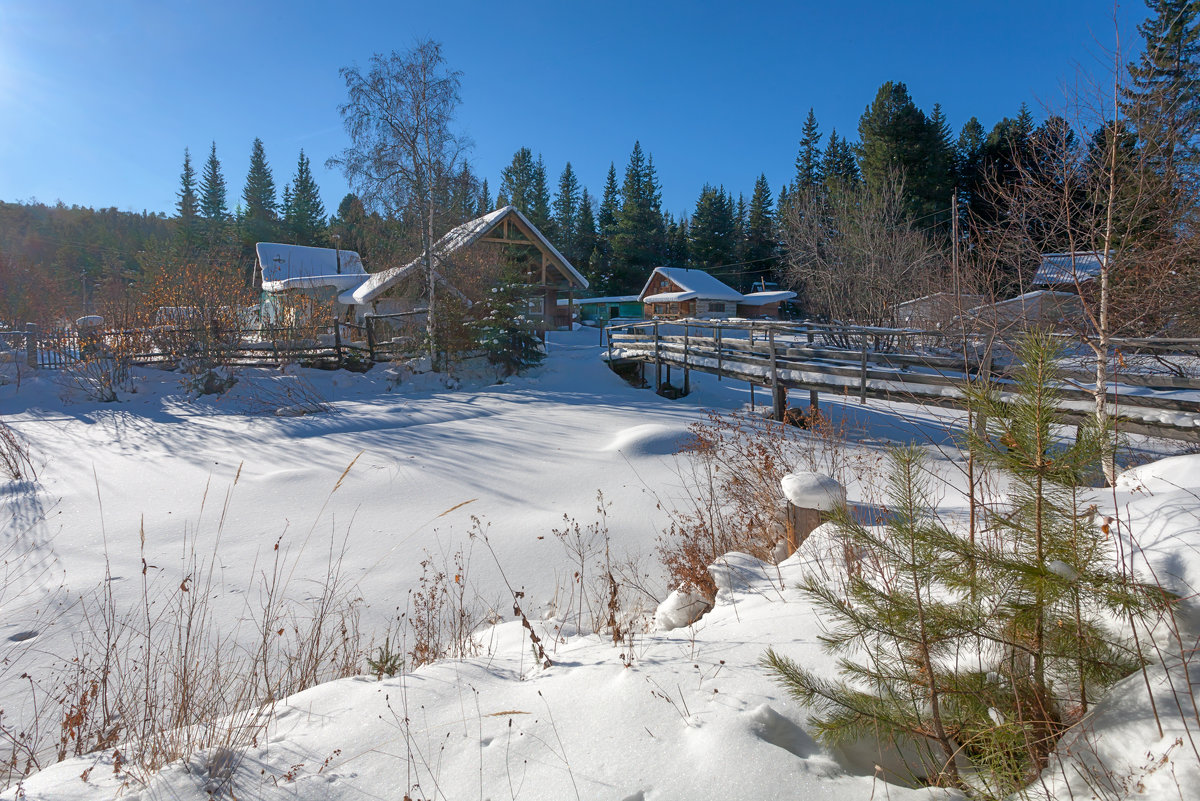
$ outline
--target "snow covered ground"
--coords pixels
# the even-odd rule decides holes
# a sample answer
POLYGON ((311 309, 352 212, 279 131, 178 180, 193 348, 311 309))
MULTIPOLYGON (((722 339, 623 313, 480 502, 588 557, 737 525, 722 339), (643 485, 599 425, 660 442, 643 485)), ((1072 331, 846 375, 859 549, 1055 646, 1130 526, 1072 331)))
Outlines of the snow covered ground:
MULTIPOLYGON (((749 401, 748 387, 694 374, 692 396, 672 402, 629 386, 602 364, 596 330, 553 335, 545 366, 499 385, 480 378, 449 389, 432 376, 395 378, 378 368, 365 375, 299 370, 291 379, 250 370, 226 397, 191 400, 172 373, 138 372, 138 391, 115 404, 95 404, 68 393, 46 372, 0 386, 0 415, 30 442, 39 474, 37 482, 0 484, 7 558, 22 557, 24 567, 0 598, 0 644, 24 671, 70 654, 82 622, 74 599, 106 582, 120 607, 140 603, 142 565, 165 582, 177 580, 188 552, 214 555, 213 604, 233 621, 253 604, 277 540, 299 582, 325 575, 331 542, 344 551, 343 570, 364 602, 363 629, 381 637, 420 579, 426 553, 444 565, 457 549, 471 554, 465 581, 504 621, 479 631, 480 656, 440 662, 396 678, 355 677, 319 685, 278 704, 266 738, 243 753, 214 749, 165 769, 144 785, 112 770, 110 753, 68 760, 27 779, 19 790, 26 798, 203 798, 232 788, 237 798, 604 798, 621 799, 762 798, 943 798, 946 791, 902 787, 886 754, 823 749, 804 730, 807 713, 773 684, 758 662, 768 645, 816 670, 836 671, 815 640, 821 625, 793 588, 802 572, 827 557, 815 543, 776 568, 733 554, 718 569, 718 606, 695 625, 665 633, 642 629, 618 645, 593 635, 571 637, 560 589, 571 586, 573 560, 552 531, 570 517, 586 525, 596 520, 597 492, 603 493, 614 548, 637 559, 649 573, 646 612, 666 593, 651 552, 667 518, 662 508, 681 492, 674 452, 707 408, 736 409, 749 401), (552 668, 537 665, 522 623, 515 619, 505 581, 526 593, 522 605, 544 636, 552 668), (274 410, 304 406, 305 387, 331 402, 335 413, 279 417, 274 410), (482 519, 504 575, 470 533, 473 515, 482 519)), ((1104 763, 1114 787, 1091 788, 1069 761, 1047 773, 1046 786, 1060 798, 1101 796, 1200 797, 1200 759, 1191 743, 1200 726, 1173 701, 1187 668, 1168 661, 1173 671, 1151 671, 1157 706, 1150 707, 1141 675, 1126 681, 1076 741, 1072 759, 1104 763)), ((1200 579, 1200 461, 1186 456, 1138 469, 1098 503, 1122 509, 1162 582, 1187 596, 1200 579)), ((957 455, 944 428, 956 412, 901 405, 842 403, 822 397, 867 454, 891 440, 923 444, 935 455, 938 472, 955 476, 957 455)), ((23 713, 22 682, 8 669, 0 674, 0 705, 9 717, 23 713)), ((850 484, 850 502, 863 499, 866 489, 850 484)))

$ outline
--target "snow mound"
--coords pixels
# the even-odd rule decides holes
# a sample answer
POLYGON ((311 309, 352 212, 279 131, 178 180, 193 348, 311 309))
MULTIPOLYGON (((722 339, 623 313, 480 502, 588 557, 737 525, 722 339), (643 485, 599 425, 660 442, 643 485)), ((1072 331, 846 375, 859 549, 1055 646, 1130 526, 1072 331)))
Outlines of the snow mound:
POLYGON ((831 511, 846 502, 846 490, 834 479, 819 473, 804 471, 799 471, 784 475, 780 482, 784 494, 791 503, 800 508, 831 511))
POLYGON ((657 608, 654 618, 656 629, 664 632, 691 625, 713 606, 710 601, 703 593, 693 589, 675 589, 657 608))
POLYGON ((621 430, 604 449, 605 451, 618 452, 628 457, 645 457, 670 455, 678 452, 688 437, 688 432, 677 427, 661 424, 643 424, 621 430))
POLYGON ((1119 490, 1134 491, 1140 489, 1151 493, 1168 492, 1183 489, 1193 489, 1200 488, 1200 454, 1187 454, 1163 459, 1126 470, 1117 477, 1116 486, 1119 490))

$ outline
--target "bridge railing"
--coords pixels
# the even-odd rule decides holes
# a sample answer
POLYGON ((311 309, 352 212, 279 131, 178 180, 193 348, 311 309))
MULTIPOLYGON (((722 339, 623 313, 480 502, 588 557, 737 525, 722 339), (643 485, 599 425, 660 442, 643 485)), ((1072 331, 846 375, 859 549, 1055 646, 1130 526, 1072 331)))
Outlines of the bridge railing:
MULTIPOLYGON (((1012 349, 1007 341, 972 334, 967 336, 928 331, 772 321, 654 320, 609 327, 605 357, 612 363, 632 361, 654 366, 654 387, 664 391, 663 371, 667 373, 666 389, 675 394, 670 378, 672 368, 683 368, 683 394, 690 390, 690 371, 699 371, 771 388, 775 415, 782 419, 788 389, 808 390, 814 409, 820 392, 856 397, 864 404, 868 398, 946 406, 962 406, 964 383, 987 378, 1002 391, 1011 383, 1012 349)), ((1200 441, 1200 380, 1180 368, 1185 362, 1165 360, 1158 353, 1200 353, 1200 340, 1115 340, 1107 397, 1121 415, 1123 429, 1129 432, 1200 441)), ((1077 366, 1064 369, 1059 390, 1071 417, 1083 418, 1095 403, 1095 373, 1086 368, 1087 348, 1076 348, 1077 366)))

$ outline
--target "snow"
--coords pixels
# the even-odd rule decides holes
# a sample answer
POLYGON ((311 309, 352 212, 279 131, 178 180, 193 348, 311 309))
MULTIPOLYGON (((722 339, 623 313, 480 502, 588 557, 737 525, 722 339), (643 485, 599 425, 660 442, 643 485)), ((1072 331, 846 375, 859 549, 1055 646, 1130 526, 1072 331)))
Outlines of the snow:
POLYGON ((740 305, 752 306, 760 306, 790 300, 798 295, 792 291, 762 291, 746 294, 739 302, 740 305))
POLYGON ((835 480, 828 476, 809 471, 800 471, 784 475, 780 481, 783 493, 789 502, 800 508, 822 511, 831 511, 846 503, 846 490, 835 480))
POLYGON ((650 299, 644 297, 656 280, 657 275, 668 279, 679 287, 686 293, 696 293, 692 296, 707 300, 728 301, 742 301, 742 294, 705 271, 685 268, 657 267, 652 273, 639 296, 648 301, 650 299))
POLYGON ((264 292, 279 292, 295 289, 329 286, 341 289, 345 289, 359 285, 367 275, 360 256, 354 251, 275 243, 261 243, 256 243, 256 251, 264 292))
MULTIPOLYGON (((31 445, 38 480, 0 483, 3 543, 19 542, 28 567, 0 598, 0 642, 15 661, 0 683, 0 709, 22 714, 20 670, 43 670, 51 654, 69 654, 84 625, 74 600, 104 584, 123 608, 138 604, 142 532, 151 575, 177 584, 186 548, 216 555, 215 614, 228 616, 230 636, 260 587, 254 566, 280 541, 302 583, 323 573, 329 540, 347 541, 344 567, 364 603, 362 627, 380 635, 421 577, 420 561, 474 548, 467 580, 473 593, 488 600, 498 622, 478 629, 478 655, 436 662, 393 678, 352 677, 319 685, 277 703, 264 737, 245 749, 218 746, 167 766, 142 785, 113 770, 111 750, 54 764, 0 795, 4 799, 204 799, 223 793, 253 799, 494 798, 604 798, 652 801, 699 798, 952 799, 953 791, 907 787, 895 753, 868 742, 831 750, 812 739, 806 709, 785 693, 759 663, 768 646, 831 679, 838 664, 820 645, 823 623, 795 587, 839 559, 830 524, 819 527, 796 554, 777 565, 730 553, 709 569, 718 590, 706 615, 693 614, 711 601, 692 592, 667 593, 658 574, 622 639, 591 634, 561 593, 572 584, 573 560, 552 532, 569 516, 585 525, 596 519, 597 491, 602 491, 615 559, 628 553, 653 574, 652 552, 668 521, 664 509, 685 494, 675 453, 709 408, 738 409, 750 399, 746 385, 694 373, 692 396, 672 402, 628 385, 604 367, 598 331, 551 333, 547 362, 526 376, 504 380, 482 369, 452 377, 375 367, 371 372, 242 370, 238 384, 225 396, 197 399, 185 393, 176 374, 135 370, 135 391, 113 404, 92 403, 45 371, 23 371, 19 386, 0 371, 0 414, 31 445), (504 579, 525 594, 521 605, 546 644, 552 667, 536 665, 504 579), (484 521, 505 577, 468 536, 473 514, 484 521)), ((1050 798, 1200 797, 1200 760, 1192 754, 1188 684, 1200 675, 1158 631, 1148 674, 1126 678, 1064 742, 1042 780, 1050 798)), ((1188 598, 1200 587, 1200 454, 1156 460, 1123 472, 1114 490, 1094 493, 1099 517, 1121 519, 1112 529, 1168 588, 1188 598)), ((938 512, 961 517, 962 458, 947 427, 963 419, 957 411, 874 401, 861 406, 832 394, 821 397, 823 412, 850 433, 845 460, 871 463, 888 441, 918 443, 931 455, 930 469, 951 482, 938 512)), ((843 478, 844 489, 822 474, 795 472, 792 501, 870 505, 872 490, 862 474, 843 478)), ((1185 635, 1200 626, 1200 611, 1190 599, 1176 608, 1185 635)))

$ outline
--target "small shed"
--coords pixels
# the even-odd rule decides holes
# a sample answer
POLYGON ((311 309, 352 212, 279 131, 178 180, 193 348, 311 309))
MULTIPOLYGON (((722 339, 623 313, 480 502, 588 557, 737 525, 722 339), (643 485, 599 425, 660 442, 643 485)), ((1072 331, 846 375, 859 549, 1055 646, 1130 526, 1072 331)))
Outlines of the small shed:
POLYGON ((367 277, 361 258, 355 251, 277 243, 260 242, 256 244, 256 277, 263 293, 263 318, 274 321, 286 316, 295 316, 297 309, 336 306, 339 292, 360 285, 367 277))
MULTIPOLYGON (((575 304, 580 322, 604 325, 614 319, 622 318, 629 319, 640 319, 643 315, 643 306, 636 295, 626 295, 575 299, 575 304)), ((560 298, 558 302, 560 307, 569 305, 570 300, 560 298)))

